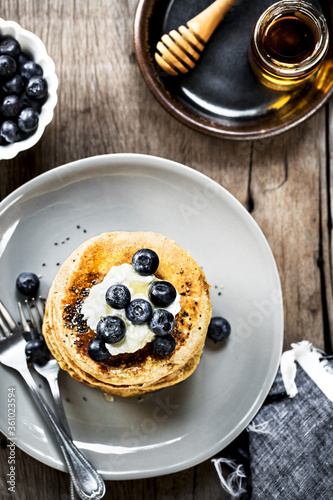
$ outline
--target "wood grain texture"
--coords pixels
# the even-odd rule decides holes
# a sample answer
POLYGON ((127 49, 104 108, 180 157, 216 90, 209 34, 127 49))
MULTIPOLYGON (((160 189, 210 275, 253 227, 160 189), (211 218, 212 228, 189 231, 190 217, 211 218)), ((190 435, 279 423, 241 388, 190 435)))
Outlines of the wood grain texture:
MULTIPOLYGON (((59 100, 52 123, 48 126, 42 138, 34 148, 0 164, 0 195, 1 199, 25 182, 43 172, 65 163, 89 156, 107 153, 135 152, 160 156, 183 163, 208 175, 226 188, 249 210, 264 232, 275 256, 280 274, 284 297, 285 317, 285 349, 293 342, 308 338, 316 346, 331 352, 333 325, 333 273, 332 218, 333 176, 331 167, 333 154, 333 117, 331 101, 314 116, 299 127, 275 138, 252 142, 234 142, 212 138, 186 128, 164 111, 151 95, 143 82, 133 55, 132 29, 136 0, 67 0, 1 0, 1 17, 19 22, 24 28, 35 32, 44 42, 50 55, 54 59, 59 80, 59 100)), ((221 489, 216 473, 210 460, 200 465, 177 474, 144 480, 107 482, 107 499, 157 499, 178 498, 192 500, 222 500, 229 497, 221 489)), ((12 495, 7 490, 6 483, 8 448, 0 448, 0 499, 17 498, 21 500, 69 500, 67 475, 43 465, 17 449, 17 493, 12 495)))

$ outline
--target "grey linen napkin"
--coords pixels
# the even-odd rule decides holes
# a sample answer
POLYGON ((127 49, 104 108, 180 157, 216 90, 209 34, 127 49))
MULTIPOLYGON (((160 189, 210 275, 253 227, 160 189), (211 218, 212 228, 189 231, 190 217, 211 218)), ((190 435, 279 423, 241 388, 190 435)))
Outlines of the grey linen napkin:
POLYGON ((333 500, 333 403, 330 397, 333 390, 333 365, 331 357, 314 349, 307 343, 316 356, 316 362, 322 363, 321 375, 325 375, 326 393, 312 380, 317 378, 306 365, 306 372, 296 360, 296 378, 293 384, 293 376, 286 381, 286 370, 284 369, 283 377, 280 368, 269 394, 260 410, 245 431, 227 448, 221 452, 222 457, 213 459, 222 487, 229 492, 231 498, 259 500, 333 500), (289 393, 293 392, 292 397, 286 393, 286 387, 289 393), (289 389, 293 385, 294 391, 289 389))

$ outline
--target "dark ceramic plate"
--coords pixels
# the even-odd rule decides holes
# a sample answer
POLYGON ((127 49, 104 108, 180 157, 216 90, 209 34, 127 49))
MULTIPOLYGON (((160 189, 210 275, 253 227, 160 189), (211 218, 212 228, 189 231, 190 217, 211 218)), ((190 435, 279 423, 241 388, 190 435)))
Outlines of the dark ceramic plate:
MULTIPOLYGON (((275 2, 270 0, 238 0, 217 28, 195 68, 185 76, 169 76, 159 68, 154 59, 155 47, 162 35, 184 24, 210 4, 212 0, 139 0, 134 23, 134 44, 137 61, 145 81, 155 97, 173 116, 188 126, 211 135, 232 139, 259 139, 283 132, 300 123, 313 114, 327 99, 333 91, 333 44, 331 43, 324 62, 314 79, 304 87, 289 93, 270 90, 260 84, 253 74, 248 62, 248 52, 252 28, 258 18, 264 10, 275 2)), ((333 40, 332 32, 333 4, 330 0, 308 0, 325 15, 330 31, 330 39, 333 40)))

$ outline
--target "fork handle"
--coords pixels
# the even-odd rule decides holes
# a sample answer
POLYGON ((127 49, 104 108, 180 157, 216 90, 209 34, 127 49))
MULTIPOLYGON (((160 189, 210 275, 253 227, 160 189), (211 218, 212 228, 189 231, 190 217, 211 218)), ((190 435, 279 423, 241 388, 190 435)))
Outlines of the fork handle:
POLYGON ((35 382, 29 370, 24 368, 20 373, 29 387, 36 401, 39 405, 45 417, 48 421, 54 433, 65 459, 71 479, 73 482, 75 489, 82 499, 87 500, 97 500, 102 498, 105 493, 105 485, 103 480, 96 470, 92 466, 86 458, 67 435, 58 423, 52 411, 38 390, 35 382))
MULTIPOLYGON (((59 421, 62 427, 69 437, 71 437, 71 433, 63 406, 61 397, 59 387, 58 377, 54 378, 48 377, 46 379, 49 385, 55 406, 55 411, 59 421)), ((80 500, 80 498, 75 490, 73 482, 70 477, 70 500, 80 500)))
POLYGON ((55 413, 57 417, 60 424, 69 437, 71 437, 71 432, 68 423, 67 419, 62 402, 59 387, 58 378, 56 379, 49 377, 47 380, 53 399, 55 406, 55 413))

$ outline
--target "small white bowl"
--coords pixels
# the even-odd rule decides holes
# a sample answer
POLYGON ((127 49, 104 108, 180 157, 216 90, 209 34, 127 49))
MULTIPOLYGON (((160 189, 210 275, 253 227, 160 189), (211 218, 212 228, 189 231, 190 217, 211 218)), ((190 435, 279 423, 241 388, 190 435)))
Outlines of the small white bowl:
POLYGON ((44 44, 36 35, 31 32, 24 29, 17 23, 12 21, 6 21, 0 18, 0 36, 9 35, 13 37, 20 43, 22 51, 28 55, 43 68, 43 76, 46 80, 48 85, 48 95, 47 99, 43 105, 39 117, 39 123, 35 132, 25 140, 7 145, 0 146, 0 159, 12 159, 20 152, 28 149, 35 145, 41 137, 45 128, 51 121, 53 117, 54 111, 57 101, 57 95, 58 79, 55 72, 55 66, 53 61, 48 55, 44 44))

